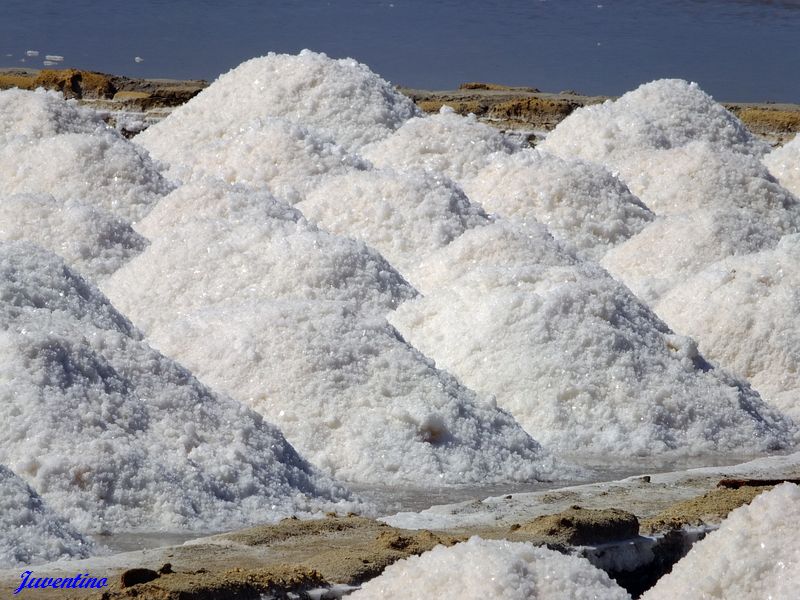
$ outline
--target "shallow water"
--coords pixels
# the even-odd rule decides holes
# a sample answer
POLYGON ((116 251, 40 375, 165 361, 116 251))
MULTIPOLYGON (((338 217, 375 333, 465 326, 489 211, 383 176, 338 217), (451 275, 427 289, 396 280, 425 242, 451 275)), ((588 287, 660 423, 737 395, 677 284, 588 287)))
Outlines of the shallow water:
POLYGON ((60 55, 65 61, 56 64, 136 76, 212 79, 244 60, 270 51, 295 52, 307 47, 337 56, 353 56, 395 83, 419 88, 446 89, 470 80, 488 80, 555 91, 575 88, 582 93, 617 95, 645 81, 663 77, 679 77, 700 82, 704 88, 718 98, 731 101, 800 101, 800 52, 796 52, 796 35, 800 28, 800 2, 760 0, 630 0, 511 0, 507 2, 436 0, 242 0, 232 3, 209 0, 143 0, 136 2, 77 0, 68 3, 49 0, 4 0, 0 5, 0 66, 42 67, 45 55, 60 55), (39 50, 39 57, 26 57, 26 50, 39 50))

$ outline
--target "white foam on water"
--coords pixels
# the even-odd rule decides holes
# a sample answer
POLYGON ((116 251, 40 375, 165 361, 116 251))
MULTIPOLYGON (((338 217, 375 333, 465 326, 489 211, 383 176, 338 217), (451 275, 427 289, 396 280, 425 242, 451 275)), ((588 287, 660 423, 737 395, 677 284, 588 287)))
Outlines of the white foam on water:
POLYGON ((652 213, 626 186, 603 167, 582 160, 564 159, 534 150, 524 150, 513 154, 497 153, 491 156, 490 162, 473 177, 464 183, 464 189, 471 200, 479 203, 486 209, 523 224, 532 219, 545 225, 556 238, 573 245, 581 256, 598 259, 610 248, 619 244, 637 233, 655 217, 652 213))
POLYGON ((796 597, 800 578, 800 543, 797 538, 795 525, 800 517, 800 487, 790 483, 785 483, 756 497, 751 503, 732 511, 717 530, 695 544, 687 555, 674 566, 671 572, 660 579, 656 585, 642 596, 643 600, 686 598, 788 599, 796 597))
POLYGON ((479 122, 475 115, 461 116, 445 105, 437 114, 417 117, 407 121, 393 134, 362 149, 361 154, 378 167, 411 168, 423 168, 446 175, 461 183, 476 175, 489 161, 495 152, 512 153, 521 149, 522 141, 505 135, 493 127, 479 122))
POLYGON ((344 489, 309 466, 275 428, 244 406, 203 386, 184 368, 150 348, 139 333, 98 290, 72 271, 57 257, 29 243, 0 243, 0 462, 8 465, 80 531, 219 529, 328 510, 357 508, 344 489))
POLYGON ((779 182, 797 196, 800 196, 800 136, 796 136, 793 140, 776 149, 764 156, 763 161, 771 173, 777 178, 779 182))
POLYGON ((648 456, 684 456, 738 452, 762 452, 790 446, 796 428, 790 420, 766 406, 750 387, 707 364, 691 339, 674 334, 637 298, 596 265, 580 261, 563 249, 544 229, 501 223, 470 230, 428 259, 411 276, 425 295, 402 304, 389 318, 407 340, 476 391, 494 395, 498 404, 510 411, 534 438, 558 453, 579 455, 648 456))
POLYGON ((673 288, 654 308, 674 328, 697 339, 704 355, 741 377, 747 378, 766 400, 800 422, 800 325, 797 318, 800 311, 800 234, 783 237, 775 249, 725 259, 712 265, 673 288))
POLYGON ((259 117, 282 117, 316 130, 351 150, 387 136, 405 121, 419 113, 412 101, 394 90, 390 84, 353 59, 333 59, 323 54, 304 50, 299 55, 271 54, 247 61, 223 75, 189 102, 172 112, 169 117, 137 136, 136 140, 147 148, 158 158, 167 157, 171 147, 188 148, 237 131, 259 117))
POLYGON ((405 343, 386 322, 382 315, 416 293, 381 256, 360 243, 316 229, 294 210, 266 194, 208 182, 182 187, 165 199, 141 224, 153 241, 149 249, 120 269, 103 288, 147 333, 159 348, 182 361, 206 382, 230 394, 278 423, 293 444, 314 462, 340 478, 359 482, 407 485, 446 484, 536 479, 555 475, 557 466, 511 417, 476 396, 405 343))
POLYGON ((29 240, 58 254, 72 267, 91 280, 100 281, 147 247, 147 240, 133 230, 129 223, 113 216, 100 208, 71 200, 58 200, 47 194, 19 194, 0 198, 0 241, 29 240))
POLYGON ((354 171, 327 178, 307 195, 307 199, 296 206, 310 219, 316 221, 332 232, 362 240, 376 249, 404 274, 431 252, 446 245, 469 228, 488 223, 488 218, 480 207, 470 202, 458 186, 444 175, 419 170, 401 171, 390 169, 375 169, 366 171, 354 171))
POLYGON ((81 535, 60 516, 53 512, 50 508, 27 484, 4 465, 0 465, 0 568, 8 568, 35 563, 41 563, 70 558, 87 558, 98 549, 90 539, 81 535))
POLYGON ((489 598, 500 600, 561 600, 567 598, 578 600, 625 600, 631 597, 602 571, 593 566, 586 559, 562 554, 556 551, 526 543, 482 539, 475 536, 466 541, 447 548, 441 545, 428 552, 401 560, 387 567, 382 575, 366 583, 349 597, 355 600, 406 598, 410 600, 451 597, 467 600, 482 600, 489 598))

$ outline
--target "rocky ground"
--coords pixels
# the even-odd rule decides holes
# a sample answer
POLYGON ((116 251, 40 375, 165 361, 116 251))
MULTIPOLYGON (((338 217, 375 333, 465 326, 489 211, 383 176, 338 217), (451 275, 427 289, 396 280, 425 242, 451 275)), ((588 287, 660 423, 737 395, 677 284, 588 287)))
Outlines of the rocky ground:
MULTIPOLYGON (((173 108, 189 100, 207 86, 209 82, 198 80, 139 79, 71 69, 57 70, 0 69, 0 89, 15 87, 30 89, 40 87, 61 91, 69 98, 74 98, 107 112, 112 120, 124 116, 118 125, 125 132, 132 134, 163 117, 173 108)), ((489 83, 463 83, 457 90, 434 91, 399 88, 427 112, 436 112, 445 104, 462 114, 474 113, 482 120, 504 129, 520 130, 528 133, 534 143, 537 137, 550 130, 578 107, 605 101, 608 97, 583 95, 573 90, 550 94, 531 87, 511 87, 489 83)), ((722 102, 728 109, 735 114, 756 134, 777 145, 789 140, 800 130, 800 104, 746 103, 722 102)))
MULTIPOLYGON (((635 596, 648 588, 688 551, 690 544, 720 523, 728 513, 780 482, 800 480, 800 453, 791 456, 767 458, 731 467, 716 467, 632 477, 617 481, 478 499, 375 519, 351 515, 330 515, 323 519, 308 521, 287 519, 279 523, 192 540, 184 544, 120 553, 85 560, 30 567, 35 576, 64 577, 82 573, 108 578, 109 586, 105 591, 38 589, 37 598, 153 599, 158 600, 217 600, 270 597, 281 598, 333 598, 373 577, 394 561, 426 551, 439 544, 450 545, 476 535, 489 539, 524 541, 583 556, 607 571, 635 596)), ((0 570, 0 597, 12 597, 24 569, 0 570)))

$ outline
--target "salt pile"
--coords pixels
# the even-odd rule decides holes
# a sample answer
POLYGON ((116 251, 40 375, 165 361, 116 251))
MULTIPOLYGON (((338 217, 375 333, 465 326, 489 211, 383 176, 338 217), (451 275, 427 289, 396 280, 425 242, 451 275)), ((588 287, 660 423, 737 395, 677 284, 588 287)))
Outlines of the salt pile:
POLYGON ((96 548, 94 543, 77 532, 60 517, 55 514, 28 485, 5 466, 0 465, 0 568, 9 568, 27 564, 46 562, 69 558, 87 558, 96 548))
POLYGON ((796 533, 796 524, 800 518, 800 487, 787 482, 756 497, 751 504, 732 511, 719 529, 694 545, 689 553, 673 567, 672 571, 641 597, 645 600, 684 598, 733 598, 745 600, 766 598, 787 599, 796 598, 800 577, 800 545, 796 533))
POLYGON ((230 183, 246 184, 254 188, 265 187, 287 202, 295 203, 303 199, 308 190, 313 189, 322 175, 345 173, 352 170, 370 168, 363 159, 349 153, 331 139, 305 126, 280 117, 256 118, 232 131, 226 131, 218 137, 183 146, 171 142, 159 151, 159 156, 170 163, 170 176, 184 181, 209 176, 218 178, 230 183))
POLYGON ((329 177, 308 194, 307 199, 296 206, 309 218, 318 222, 329 231, 362 240, 377 250, 404 274, 431 252, 446 245, 468 229, 489 222, 482 208, 471 203, 457 185, 445 176, 420 170, 402 171, 391 169, 374 169, 367 171, 351 171, 343 175, 329 177))
POLYGON ((767 154, 763 159, 764 164, 768 167, 769 171, 777 178, 780 183, 796 195, 800 196, 800 136, 796 136, 793 140, 767 154))
POLYGON ((627 242, 608 252, 601 262, 614 274, 619 277, 641 297, 649 301, 655 301, 670 289, 712 263, 732 255, 740 255, 774 247, 782 236, 800 230, 800 202, 774 180, 757 158, 725 150, 716 150, 706 142, 693 142, 679 148, 654 152, 641 158, 639 175, 629 181, 646 204, 656 212, 665 216, 650 225, 627 242))
POLYGON ((775 249, 727 259, 714 264, 677 286, 656 305, 657 312, 676 329, 697 339, 704 354, 719 364, 751 382, 766 400, 800 421, 800 375, 796 367, 800 362, 800 327, 797 317, 800 312, 800 298, 797 293, 800 286, 800 234, 783 237, 775 249))
POLYGON ((710 366, 698 353, 693 340, 676 335, 623 286, 594 264, 579 261, 563 249, 543 228, 500 223, 471 230, 432 256, 411 274, 425 295, 402 305, 389 319, 408 341, 476 391, 492 395, 544 446, 562 453, 582 455, 652 456, 760 452, 789 446, 794 428, 790 421, 765 405, 747 385, 710 366))
POLYGON ((171 162, 174 153, 193 146, 202 146, 235 133, 260 117, 280 117, 316 130, 345 147, 352 150, 387 136, 406 120, 419 114, 413 102, 393 89, 390 84, 353 59, 336 60, 304 49, 299 55, 271 54, 247 61, 220 77, 191 101, 177 109, 166 119, 143 132, 136 139, 158 158, 171 162))
POLYGON ((345 491, 310 467, 281 436, 280 432, 238 403, 209 391, 182 367, 151 349, 139 333, 98 291, 51 254, 29 243, 0 243, 0 321, 0 462, 8 465, 79 530, 93 532, 126 529, 216 529, 275 519, 293 514, 352 507, 345 491))
POLYGON ((381 256, 359 243, 316 229, 295 210, 264 193, 206 182, 183 186, 160 203, 142 223, 142 230, 154 240, 149 248, 110 278, 103 289, 138 323, 161 350, 180 360, 206 382, 242 401, 278 424, 289 440, 315 464, 343 479, 360 482, 407 485, 453 484, 532 479, 554 476, 556 465, 511 417, 479 398, 405 343, 382 315, 416 293, 381 256))
POLYGON ((18 137, 0 146, 0 182, 5 194, 22 193, 45 193, 64 200, 75 200, 98 206, 118 217, 134 222, 144 216, 158 199, 172 189, 172 185, 163 178, 147 153, 115 132, 106 131, 99 133, 66 133, 34 140, 18 137))
POLYGON ((32 142, 41 139, 67 133, 80 133, 89 134, 102 132, 109 129, 95 112, 78 107, 76 101, 65 101, 60 93, 40 89, 34 92, 17 89, 0 91, 0 146, 16 138, 24 138, 32 142))
POLYGON ((464 190, 471 199, 490 211, 499 213, 511 220, 525 224, 530 219, 543 223, 556 238, 573 245, 582 256, 598 259, 610 248, 619 244, 642 230, 655 216, 629 190, 627 186, 602 167, 582 160, 567 160, 535 150, 524 150, 513 154, 495 153, 488 164, 464 184, 464 190))
POLYGON ((499 600, 561 600, 567 598, 578 600, 625 600, 631 597, 602 571, 594 567, 586 559, 562 554, 553 550, 528 544, 473 537, 466 542, 447 548, 441 545, 419 556, 413 556, 390 565, 381 576, 362 585, 361 589, 349 596, 352 600, 391 599, 400 598, 426 600, 433 598, 457 598, 465 600, 493 598, 499 600))
POLYGON ((759 157, 767 151, 767 145, 757 140, 738 119, 699 88, 697 84, 675 79, 664 79, 645 84, 615 100, 579 108, 557 126, 538 147, 543 150, 565 157, 578 157, 605 165, 613 170, 619 170, 625 181, 638 172, 637 167, 642 155, 654 150, 675 149, 695 141, 708 142, 715 150, 728 150, 759 157))
POLYGON ((98 208, 70 200, 64 201, 42 194, 17 194, 0 199, 0 241, 28 240, 59 254, 69 265, 91 280, 99 281, 116 271, 119 267, 147 247, 146 239, 134 231, 129 224, 98 208))
POLYGON ((361 154, 376 166, 402 168, 425 168, 448 176, 461 183, 472 177, 489 162, 492 155, 497 152, 508 154, 521 150, 521 142, 504 135, 495 128, 479 122, 473 114, 463 118, 445 105, 436 115, 416 117, 407 121, 393 134, 362 149, 361 154))

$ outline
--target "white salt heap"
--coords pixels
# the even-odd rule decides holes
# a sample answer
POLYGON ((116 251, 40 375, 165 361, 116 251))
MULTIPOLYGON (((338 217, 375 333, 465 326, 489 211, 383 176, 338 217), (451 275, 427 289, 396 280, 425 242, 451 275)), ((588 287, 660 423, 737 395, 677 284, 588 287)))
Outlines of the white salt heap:
POLYGON ((35 563, 40 563, 69 558, 86 558, 96 550, 94 543, 77 532, 62 518, 56 515, 28 485, 5 466, 0 465, 0 568, 8 568, 35 563))
POLYGON ((169 196, 142 222, 142 230, 154 239, 150 247, 109 279, 104 289, 127 314, 144 326, 151 340, 162 350, 180 360, 206 382, 240 400, 277 423, 293 445, 317 465, 340 477, 351 481, 413 485, 483 483, 554 476, 556 466, 510 416, 478 398, 404 342, 383 318, 383 314, 416 293, 380 256, 359 243, 318 230, 293 209, 266 194, 207 182, 184 186, 169 196))
POLYGON ((17 89, 0 91, 0 147, 16 138, 23 138, 32 142, 45 138, 67 133, 82 133, 89 134, 107 131, 108 127, 95 112, 78 107, 76 100, 66 101, 60 93, 40 89, 35 92, 17 89))
POLYGON ((298 55, 272 54, 247 61, 223 75, 189 102, 173 111, 169 117, 140 134, 136 139, 157 157, 169 161, 174 151, 205 145, 234 134, 258 117, 281 117, 315 130, 349 149, 354 149, 387 136, 406 120, 419 113, 411 100, 395 91, 390 84, 353 59, 332 59, 324 55, 305 50, 298 55))
POLYGON ((643 600, 672 600, 676 598, 712 598, 746 600, 758 600, 766 598, 785 600, 796 598, 800 579, 800 543, 795 526, 800 518, 800 487, 790 483, 785 483, 756 497, 750 505, 743 506, 731 512, 719 529, 694 545, 689 553, 673 567, 672 571, 642 596, 643 600))
POLYGON ((425 295, 404 304, 389 318, 407 340, 476 391, 493 395, 538 441, 558 452, 581 455, 653 456, 759 452, 789 446, 794 428, 792 423, 768 407, 746 385, 709 366, 698 353, 693 340, 673 334, 645 305, 596 265, 580 262, 568 253, 541 227, 498 224, 470 230, 428 259, 411 275, 425 295))
POLYGON ((598 259, 610 248, 626 240, 637 233, 655 217, 629 190, 627 186, 602 167, 582 160, 567 160, 535 150, 524 150, 513 154, 495 153, 488 164, 473 178, 464 183, 464 189, 471 200, 479 203, 486 209, 523 224, 531 219, 543 223, 555 237, 573 245, 582 256, 598 259))
POLYGON ((558 124, 538 148, 565 157, 578 157, 603 164, 612 169, 620 171, 625 181, 635 174, 642 154, 653 150, 674 149, 695 141, 707 142, 716 150, 727 150, 760 157, 768 150, 767 145, 757 140, 738 119, 699 88, 698 84, 676 79, 664 79, 647 83, 613 101, 609 100, 599 105, 592 105, 579 108, 558 124))
POLYGON ((478 122, 474 115, 462 117, 445 105, 438 114, 417 117, 409 120, 393 134, 362 149, 361 154, 378 167, 413 168, 423 168, 446 175, 461 183, 476 175, 489 161, 493 153, 498 152, 509 154, 521 150, 521 142, 505 135, 491 126, 478 122))
POLYGON ((0 241, 29 240, 58 254, 72 267, 91 280, 99 281, 111 274, 128 260, 143 250, 147 244, 146 239, 134 231, 129 224, 96 207, 90 206, 71 200, 63 201, 44 194, 17 194, 0 199, 0 241))
POLYGON ((134 222, 146 214, 157 200, 172 189, 172 185, 163 178, 148 154, 115 132, 106 131, 97 134, 67 133, 37 139, 17 138, 0 147, 0 184, 5 194, 22 193, 46 193, 62 200, 76 200, 100 207, 118 217, 134 222))
POLYGON ((308 128, 281 117, 266 117, 255 119, 232 130, 227 130, 212 138, 200 140, 184 146, 168 139, 163 148, 159 148, 159 157, 171 165, 170 176, 184 181, 205 176, 217 177, 229 183, 241 183, 256 188, 265 187, 287 202, 295 203, 303 199, 307 191, 315 186, 322 175, 345 173, 352 170, 369 168, 369 164, 355 155, 350 154, 330 139, 308 128))
POLYGON ((644 85, 615 101, 579 109, 560 123, 538 148, 566 157, 578 157, 597 162, 619 173, 620 177, 652 211, 664 216, 603 256, 602 264, 647 302, 655 302, 672 287, 714 262, 727 257, 774 247, 781 236, 800 230, 800 209, 797 200, 774 180, 759 161, 768 148, 750 134, 743 124, 695 85, 678 80, 661 80, 644 85))
POLYGON ((471 203, 454 182, 443 175, 418 170, 398 171, 391 169, 376 169, 367 171, 351 171, 345 174, 330 177, 309 193, 306 200, 296 206, 310 219, 316 221, 332 232, 362 240, 377 250, 404 274, 431 252, 446 245, 465 231, 475 226, 488 223, 487 217, 481 208, 471 203))
POLYGON ((757 158, 725 150, 716 150, 706 142, 693 142, 679 148, 642 154, 640 173, 629 182, 648 206, 663 216, 627 242, 611 250, 603 259, 603 265, 627 284, 638 295, 648 301, 656 300, 670 289, 717 260, 773 247, 783 235, 800 231, 800 202, 789 192, 778 184, 757 158))
POLYGON ((390 599, 425 600, 435 598, 457 598, 461 600, 482 600, 490 598, 497 600, 629 600, 630 596, 604 573, 583 558, 565 555, 547 548, 501 540, 485 540, 473 536, 466 542, 447 548, 441 545, 426 553, 401 560, 387 567, 382 575, 362 585, 361 589, 347 597, 356 600, 390 599))
POLYGON ((305 464, 276 429, 238 403, 210 392, 182 367, 151 349, 141 338, 141 334, 94 288, 52 255, 27 242, 0 243, 0 461, 14 469, 53 507, 81 531, 234 527, 298 513, 352 507, 351 503, 334 504, 346 497, 347 492, 305 464))
POLYGON ((230 186, 212 179, 182 186, 161 201, 148 217, 137 225, 137 229, 152 240, 148 249, 120 270, 103 288, 115 304, 151 335, 154 326, 168 324, 174 315, 231 301, 296 300, 350 301, 365 310, 384 312, 417 293, 378 253, 359 242, 328 233, 311 224, 296 210, 265 192, 255 192, 243 186, 230 186))
POLYGON ((777 178, 779 182, 797 196, 800 196, 800 136, 796 136, 793 140, 767 154, 762 160, 772 174, 777 178))
POLYGON ((766 400, 800 422, 800 324, 797 317, 800 313, 800 235, 785 236, 775 249, 727 259, 713 264, 693 277, 679 284, 656 305, 657 312, 674 328, 697 339, 704 354, 712 360, 751 382, 766 400))

